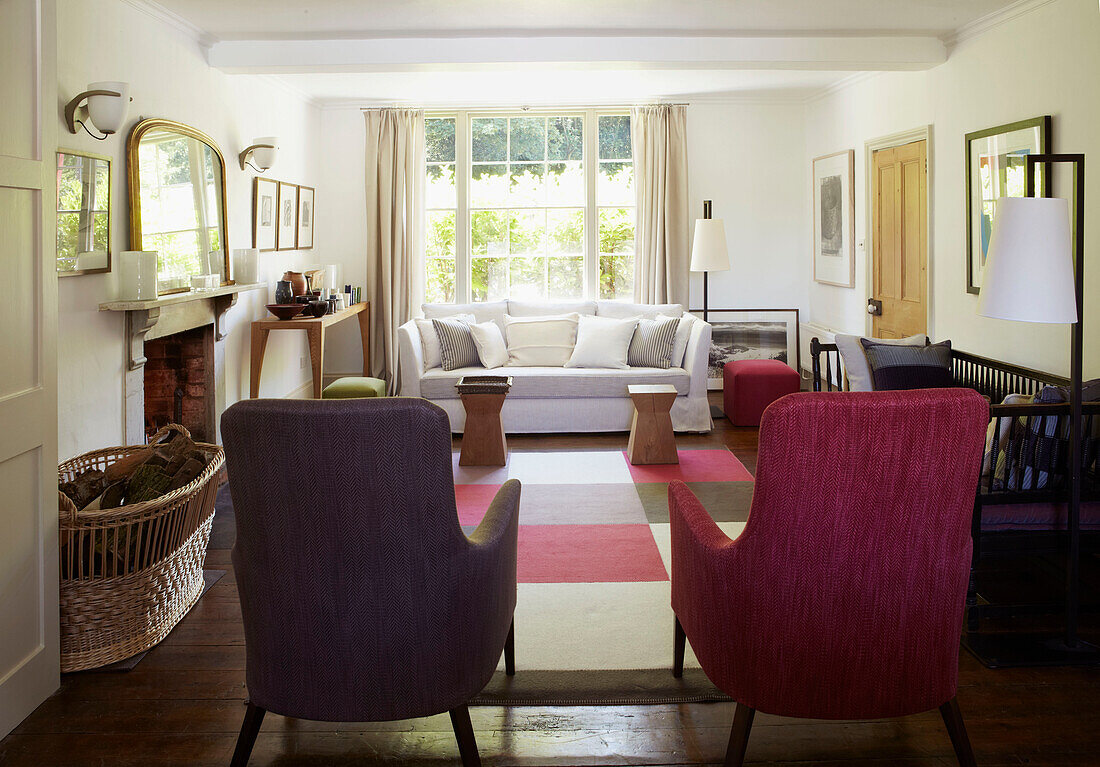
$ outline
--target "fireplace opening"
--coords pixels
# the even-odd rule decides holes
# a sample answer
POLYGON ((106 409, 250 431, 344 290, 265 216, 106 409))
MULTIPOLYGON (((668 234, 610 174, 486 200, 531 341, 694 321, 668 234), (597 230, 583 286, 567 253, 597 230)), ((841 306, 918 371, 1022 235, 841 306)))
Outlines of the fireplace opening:
POLYGON ((188 429, 196 441, 214 442, 213 413, 213 335, 211 326, 205 326, 145 341, 144 350, 147 360, 144 373, 145 414, 145 431, 147 439, 168 423, 180 423, 188 429))

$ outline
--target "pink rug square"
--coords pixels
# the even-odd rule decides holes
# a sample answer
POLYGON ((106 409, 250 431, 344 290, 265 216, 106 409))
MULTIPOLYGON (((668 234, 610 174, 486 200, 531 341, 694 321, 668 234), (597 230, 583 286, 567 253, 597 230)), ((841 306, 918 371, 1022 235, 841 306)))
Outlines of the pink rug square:
POLYGON ((650 528, 647 524, 560 525, 521 525, 519 529, 518 577, 519 583, 535 583, 664 582, 669 578, 650 528))
POLYGON ((490 504, 502 485, 492 484, 460 484, 455 486, 456 502, 460 526, 479 525, 490 504))
POLYGON ((686 482, 706 482, 753 481, 752 475, 730 451, 725 449, 714 450, 678 450, 679 464, 659 465, 644 465, 636 466, 628 463, 630 473, 635 483, 664 483, 674 480, 680 480, 686 482))

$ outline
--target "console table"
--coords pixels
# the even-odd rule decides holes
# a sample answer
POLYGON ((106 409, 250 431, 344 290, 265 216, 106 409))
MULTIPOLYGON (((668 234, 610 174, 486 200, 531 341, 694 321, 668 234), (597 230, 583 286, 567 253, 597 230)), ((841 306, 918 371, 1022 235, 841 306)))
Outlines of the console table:
POLYGON ((299 316, 290 320, 279 320, 274 318, 252 321, 251 326, 251 349, 250 398, 258 398, 260 378, 268 337, 272 330, 304 330, 307 336, 312 367, 313 398, 321 399, 324 343, 327 327, 357 316, 361 335, 363 356, 363 376, 370 376, 370 302, 362 302, 346 308, 338 312, 318 318, 299 316))

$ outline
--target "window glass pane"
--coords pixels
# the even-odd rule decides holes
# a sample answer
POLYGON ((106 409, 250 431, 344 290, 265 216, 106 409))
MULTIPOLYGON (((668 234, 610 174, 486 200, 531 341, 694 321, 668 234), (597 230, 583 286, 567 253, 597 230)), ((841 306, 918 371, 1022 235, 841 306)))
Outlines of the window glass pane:
POLYGON ((599 253, 604 254, 634 253, 634 230, 635 226, 633 209, 621 208, 605 208, 599 210, 599 253))
POLYGON ((634 255, 600 255, 599 286, 599 298, 606 300, 633 300, 634 264, 634 255))
POLYGON ((584 172, 582 162, 574 162, 549 163, 546 184, 547 202, 551 205, 583 205, 585 201, 585 183, 584 172))
POLYGON ((607 115, 599 117, 599 159, 603 160, 618 159, 625 159, 629 160, 632 156, 630 126, 630 117, 626 115, 607 115))
POLYGON ((431 303, 455 303, 455 260, 428 258, 426 264, 425 301, 431 303))
POLYGON ((636 202, 635 198, 633 166, 633 162, 601 162, 599 168, 599 176, 597 180, 597 205, 605 205, 634 206, 636 202))
POLYGON ((526 207, 545 204, 546 196, 545 182, 546 164, 514 164, 510 164, 509 205, 526 207))
POLYGON ((584 260, 583 256, 573 256, 571 257, 552 257, 548 259, 548 278, 547 297, 552 299, 583 298, 583 270, 584 260))
POLYGON ((427 219, 426 256, 430 259, 450 258, 453 262, 455 255, 455 211, 428 211, 427 219))
POLYGON ((507 211, 473 211, 470 216, 471 226, 471 253, 475 256, 492 256, 508 254, 508 229, 509 215, 507 211))
POLYGON ((584 209, 566 210, 548 210, 547 215, 547 251, 551 254, 583 254, 584 209))
POLYGON ((491 257, 473 257, 471 261, 471 297, 473 301, 490 301, 503 299, 508 297, 508 259, 504 257, 497 258, 491 257))
POLYGON ((552 161, 580 161, 583 156, 583 117, 559 117, 550 118, 548 128, 548 159, 552 161))
POLYGON ((506 207, 508 203, 508 186, 507 165, 503 164, 486 165, 482 164, 473 164, 469 189, 470 203, 472 207, 506 207))
POLYGON ((435 208, 456 208, 455 164, 427 164, 426 206, 428 209, 435 208))
POLYGON ((544 161, 546 157, 546 118, 537 117, 513 118, 510 121, 510 144, 509 159, 513 161, 544 161))
POLYGON ((425 132, 426 158, 429 163, 437 162, 444 163, 455 163, 455 118, 427 118, 425 122, 425 132))
POLYGON ((545 297, 545 275, 547 258, 542 257, 515 257, 510 260, 509 273, 510 279, 509 296, 514 299, 528 299, 545 297))
POLYGON ((507 154, 507 118, 475 118, 470 121, 472 145, 472 161, 477 162, 504 162, 508 159, 507 154))
POLYGON ((520 254, 543 254, 545 247, 546 211, 541 209, 530 211, 511 211, 509 234, 509 253, 513 255, 520 254))

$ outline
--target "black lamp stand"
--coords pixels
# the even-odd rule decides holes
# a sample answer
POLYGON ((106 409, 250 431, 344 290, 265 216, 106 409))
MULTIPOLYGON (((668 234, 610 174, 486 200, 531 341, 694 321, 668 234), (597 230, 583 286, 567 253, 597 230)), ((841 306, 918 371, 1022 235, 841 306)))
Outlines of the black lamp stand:
MULTIPOLYGON (((708 276, 709 272, 703 271, 703 320, 708 322, 708 305, 709 293, 708 276)), ((712 202, 706 199, 703 203, 703 220, 709 220, 712 218, 712 202)))

